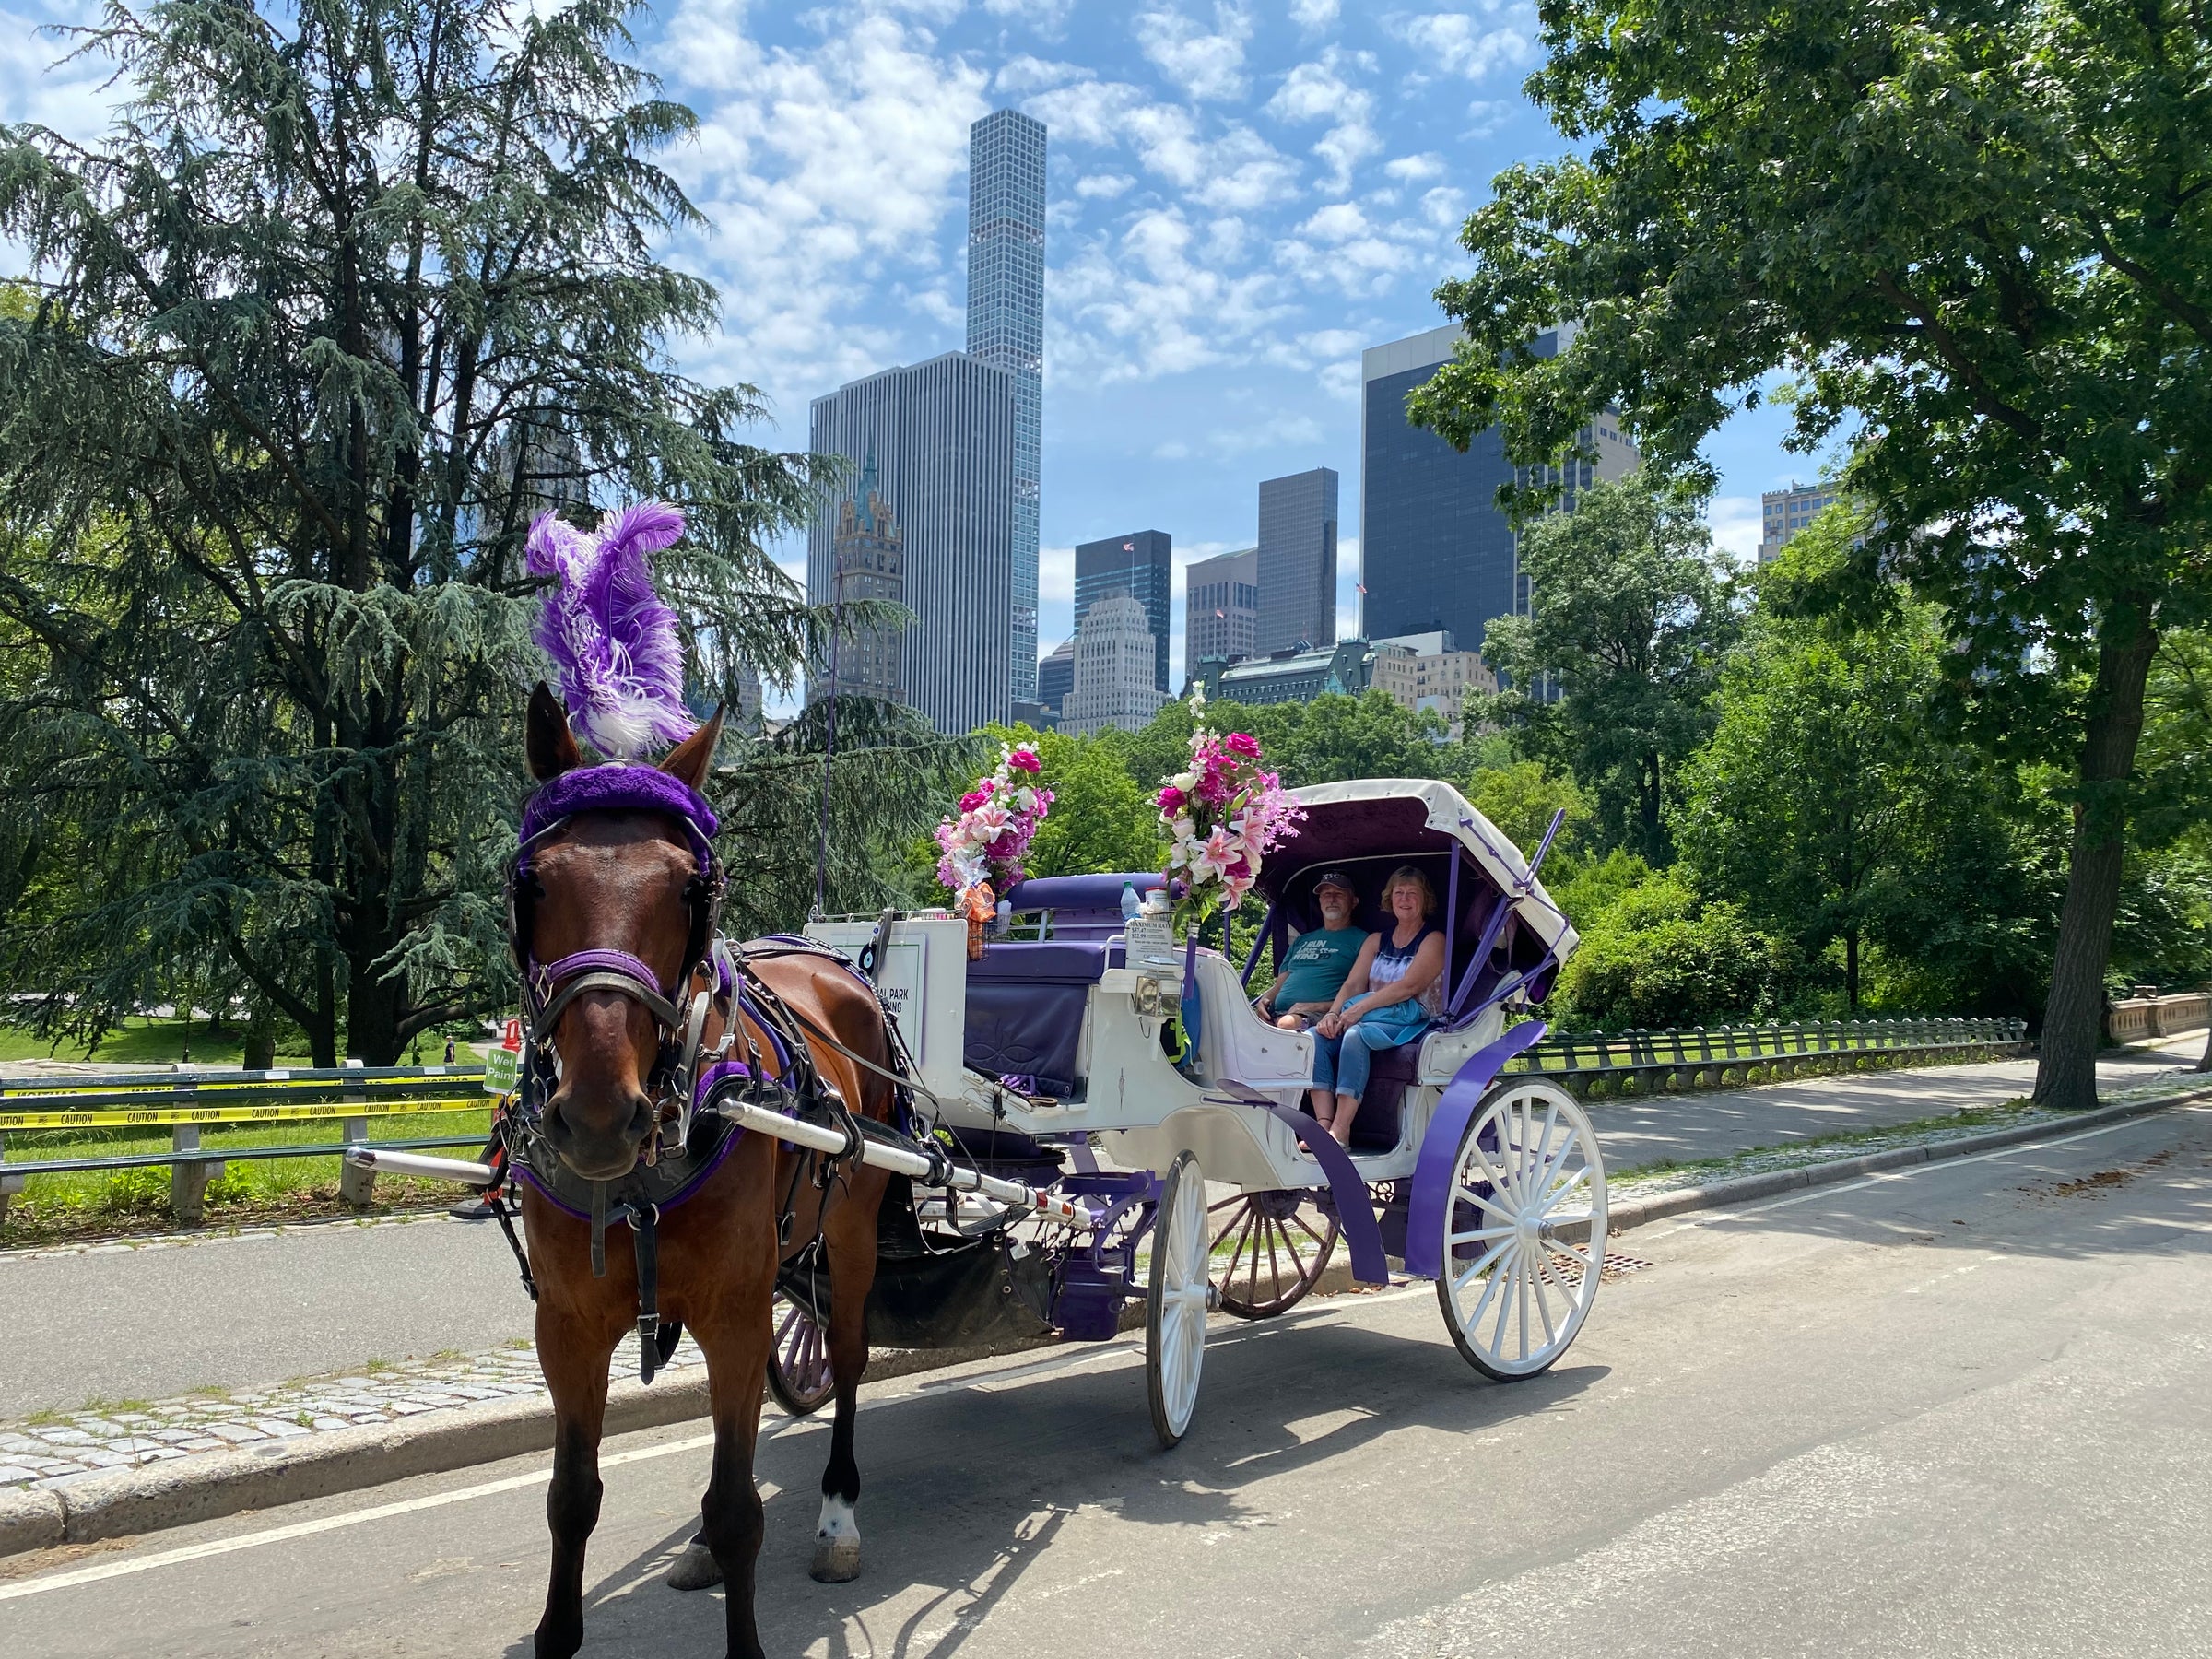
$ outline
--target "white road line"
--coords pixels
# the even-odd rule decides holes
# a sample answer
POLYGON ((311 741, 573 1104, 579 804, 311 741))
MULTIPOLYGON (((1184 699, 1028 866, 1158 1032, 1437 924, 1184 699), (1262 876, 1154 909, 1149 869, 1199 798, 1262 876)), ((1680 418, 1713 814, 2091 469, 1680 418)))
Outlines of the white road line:
MULTIPOLYGON (((122 1577, 251 1548, 304 1537, 549 1483, 550 1467, 459 1488, 124 1559, 111 1560, 0 1586, 0 1602, 122 1577)), ((935 1397, 955 1390, 1017 1382, 1045 1368, 1033 1360, 1018 1366, 940 1381, 924 1381, 905 1390, 862 1400, 858 1409, 867 1411, 908 1401, 935 1397)), ((1286 1322, 1302 1324, 1347 1316, 1365 1309, 1433 1292, 1427 1283, 1340 1300, 1340 1304, 1305 1309, 1286 1316, 1286 1322)), ((599 1465, 605 1470, 711 1447, 714 1437, 708 1434, 603 1456, 599 1465)), ((1049 1363, 1051 1370, 1109 1362, 1128 1363, 1142 1360, 1142 1347, 1118 1342, 1049 1363)), ((763 1421, 761 1437, 780 1439, 823 1430, 827 1421, 813 1417, 763 1421)), ((1218 1339, 1208 1346, 1230 1346, 1266 1333, 1265 1327, 1218 1339)))
POLYGON ((1923 1173, 1930 1173, 2021 1154, 2049 1150, 2139 1126, 2156 1117, 2156 1112, 2144 1114, 2058 1138, 2021 1143, 1979 1154, 1926 1161, 1892 1171, 1881 1171, 1853 1181, 1819 1186, 1799 1194, 1751 1206, 1733 1206, 1652 1233, 1639 1233, 1653 1241, 1686 1230, 1715 1226, 1807 1202, 1835 1197, 1871 1186, 1902 1181, 1923 1173))
MULTIPOLYGON (((185 1547, 142 1557, 100 1563, 37 1579, 0 1586, 0 1602, 86 1583, 103 1581, 274 1543, 339 1530, 364 1524, 550 1482, 551 1472, 548 1468, 465 1488, 185 1547)), ((600 1461, 602 1469, 648 1461, 711 1446, 714 1437, 711 1434, 604 1456, 600 1461)))

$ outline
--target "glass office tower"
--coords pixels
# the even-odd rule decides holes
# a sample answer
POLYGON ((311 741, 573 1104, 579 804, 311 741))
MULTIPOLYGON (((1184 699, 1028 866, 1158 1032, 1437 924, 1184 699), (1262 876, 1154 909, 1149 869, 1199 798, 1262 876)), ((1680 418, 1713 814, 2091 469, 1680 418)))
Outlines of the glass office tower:
POLYGON ((1081 544, 1076 547, 1074 620, 1078 629, 1091 604, 1118 592, 1135 599, 1144 607, 1154 641, 1157 661, 1154 680, 1157 690, 1169 692, 1169 630, 1171 609, 1171 535, 1149 529, 1081 544))
POLYGON ((1010 662, 1012 699, 1030 701, 1036 695, 1045 202, 1047 128, 1018 111, 1000 110, 971 124, 967 354, 1012 375, 1016 400, 1010 662))

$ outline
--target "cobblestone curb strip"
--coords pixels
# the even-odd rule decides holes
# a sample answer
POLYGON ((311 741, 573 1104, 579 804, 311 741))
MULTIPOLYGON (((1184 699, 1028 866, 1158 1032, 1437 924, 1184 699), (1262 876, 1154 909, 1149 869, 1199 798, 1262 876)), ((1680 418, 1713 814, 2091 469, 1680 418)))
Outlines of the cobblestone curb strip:
MULTIPOLYGON (((552 1417, 543 1388, 532 1387, 478 1403, 447 1406, 359 1427, 299 1428, 242 1449, 175 1455, 136 1466, 86 1470, 29 1486, 0 1487, 0 1557, 145 1533, 544 1451, 552 1443, 552 1417)), ((1610 1208, 1609 1228, 1614 1234, 1667 1218, 1738 1204, 1923 1163, 2076 1133, 2212 1097, 2212 1086, 2125 1102, 2073 1116, 1739 1177, 1618 1202, 1610 1208)), ((702 1418, 709 1408, 704 1367, 687 1339, 672 1370, 649 1388, 625 1377, 610 1389, 606 1432, 616 1434, 702 1418)), ((877 1354, 867 1377, 874 1382, 1015 1351, 1020 1346, 943 1352, 892 1350, 877 1354)), ((402 1412, 432 1387, 437 1371, 426 1366, 424 1375, 405 1380, 409 1397, 379 1406, 402 1412)), ((1335 1262, 1316 1289, 1321 1295, 1351 1288, 1348 1265, 1335 1262)), ((500 1356, 534 1369, 532 1355, 500 1356)), ((627 1343, 615 1360, 618 1378, 629 1356, 627 1343)), ((323 1387, 325 1394, 341 1393, 348 1380, 323 1387)))

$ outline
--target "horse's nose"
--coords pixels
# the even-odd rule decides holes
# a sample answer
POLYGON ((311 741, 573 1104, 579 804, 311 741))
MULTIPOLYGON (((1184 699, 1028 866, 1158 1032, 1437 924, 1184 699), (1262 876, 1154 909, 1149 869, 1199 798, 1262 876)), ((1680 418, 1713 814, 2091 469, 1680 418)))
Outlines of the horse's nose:
POLYGON ((620 1179, 635 1167, 640 1147, 653 1124, 652 1100, 641 1091, 628 1090, 626 1113, 618 1100, 614 1111, 602 1113, 588 1109, 575 1098, 573 1089, 564 1086, 547 1099, 542 1121, 544 1134, 559 1157, 581 1178, 593 1181, 620 1179))

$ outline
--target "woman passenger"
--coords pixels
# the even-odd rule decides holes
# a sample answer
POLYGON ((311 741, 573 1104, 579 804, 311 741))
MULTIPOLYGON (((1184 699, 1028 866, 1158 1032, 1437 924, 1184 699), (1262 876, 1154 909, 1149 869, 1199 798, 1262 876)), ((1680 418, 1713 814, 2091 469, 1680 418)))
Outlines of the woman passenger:
POLYGON ((1394 924, 1371 936, 1328 1012, 1317 1022, 1312 1115, 1339 1143, 1347 1144, 1368 1082, 1373 1053, 1416 1040, 1443 1013, 1444 937, 1431 919, 1438 904, 1432 886, 1418 869, 1408 865, 1394 871, 1384 888, 1382 903, 1394 924))

